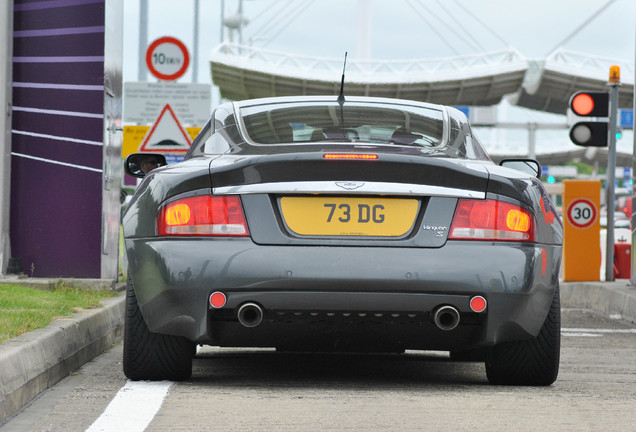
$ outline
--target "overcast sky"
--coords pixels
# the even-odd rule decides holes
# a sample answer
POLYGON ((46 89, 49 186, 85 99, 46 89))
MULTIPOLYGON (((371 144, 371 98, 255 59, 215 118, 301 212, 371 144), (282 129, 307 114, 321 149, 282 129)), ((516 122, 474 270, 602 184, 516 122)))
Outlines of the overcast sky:
MULTIPOLYGON (((597 13, 609 0, 370 0, 371 20, 371 57, 377 59, 413 59, 432 58, 501 50, 511 46, 529 58, 543 58, 592 16, 597 17, 582 30, 564 44, 567 49, 606 57, 634 64, 635 51, 636 0, 613 0, 603 12, 597 13)), ((244 42, 274 50, 307 55, 340 58, 346 50, 353 56, 359 56, 356 48, 358 0, 243 0, 244 16, 249 22, 244 31, 244 42)), ((148 43, 161 36, 173 36, 183 41, 191 52, 193 46, 194 0, 149 0, 148 43)), ((225 18, 237 15, 239 0, 200 0, 199 82, 211 82, 208 63, 210 51, 221 42, 221 4, 225 3, 225 18)), ((139 0, 126 0, 125 5, 125 80, 137 80, 139 0)), ((189 71, 182 81, 189 81, 191 76, 189 71)))
MULTIPOLYGON (((399 60, 437 58, 502 50, 512 47, 529 59, 542 59, 562 43, 565 49, 612 59, 619 65, 629 64, 632 71, 636 52, 636 0, 368 0, 370 4, 370 39, 366 46, 372 59, 399 60), (591 22, 570 38, 574 31, 592 18, 591 22)), ((353 57, 365 57, 357 41, 359 31, 358 0, 243 0, 244 16, 249 22, 244 29, 243 42, 283 52, 322 57, 341 58, 346 50, 353 57)), ((194 0, 149 0, 148 43, 162 36, 172 36, 181 40, 193 54, 194 0)), ((238 13, 239 0, 200 0, 198 82, 211 83, 209 61, 211 50, 221 42, 221 3, 225 5, 224 16, 230 18, 238 13)), ((139 0, 125 0, 124 5, 124 81, 137 81, 139 60, 139 0)), ((631 135, 624 138, 618 147, 631 147, 631 135)), ((546 118, 540 113, 530 113, 533 121, 546 118)), ((179 81, 192 82, 191 70, 179 81)), ((226 40, 230 37, 226 29, 224 36, 226 40)), ((213 91, 213 104, 217 102, 213 91)), ((233 41, 239 42, 236 34, 233 41)))

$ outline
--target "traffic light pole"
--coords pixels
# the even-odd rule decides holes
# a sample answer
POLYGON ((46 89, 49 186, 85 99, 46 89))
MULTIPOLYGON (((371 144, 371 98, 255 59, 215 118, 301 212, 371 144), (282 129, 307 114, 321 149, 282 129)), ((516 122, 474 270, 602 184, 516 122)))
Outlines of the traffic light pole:
POLYGON ((617 124, 618 102, 618 82, 610 82, 610 101, 609 124, 608 158, 607 173, 606 200, 607 217, 606 258, 605 281, 614 281, 614 225, 615 203, 615 178, 616 156, 616 138, 617 124))

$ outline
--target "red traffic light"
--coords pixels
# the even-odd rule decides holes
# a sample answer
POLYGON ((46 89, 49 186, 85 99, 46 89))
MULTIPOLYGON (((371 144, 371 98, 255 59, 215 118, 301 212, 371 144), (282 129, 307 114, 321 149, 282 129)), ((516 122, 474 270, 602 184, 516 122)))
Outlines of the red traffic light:
POLYGON ((607 117, 609 114, 609 93, 605 92, 577 92, 571 97, 569 105, 575 115, 588 117, 607 117))
POLYGON ((594 107, 594 100, 589 94, 585 93, 578 93, 572 100, 572 110, 578 115, 582 116, 586 116, 593 111, 594 107))
POLYGON ((577 145, 584 146, 606 147, 608 143, 609 92, 595 92, 581 91, 573 94, 569 102, 569 107, 576 116, 581 117, 589 117, 586 119, 577 118, 578 122, 571 126, 569 135, 572 142, 577 145))

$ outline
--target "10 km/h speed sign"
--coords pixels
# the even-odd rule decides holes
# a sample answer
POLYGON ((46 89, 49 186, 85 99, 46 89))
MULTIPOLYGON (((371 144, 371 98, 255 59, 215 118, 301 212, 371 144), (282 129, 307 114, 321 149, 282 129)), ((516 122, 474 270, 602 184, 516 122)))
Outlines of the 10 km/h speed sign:
POLYGON ((577 199, 571 202, 567 209, 567 217, 572 226, 579 228, 586 228, 592 225, 596 221, 597 213, 596 206, 589 200, 581 198, 582 199, 577 199))
POLYGON ((184 44, 176 38, 170 37, 161 37, 151 43, 146 53, 146 63, 151 73, 156 77, 162 80, 169 81, 176 80, 184 75, 189 65, 189 54, 184 44))

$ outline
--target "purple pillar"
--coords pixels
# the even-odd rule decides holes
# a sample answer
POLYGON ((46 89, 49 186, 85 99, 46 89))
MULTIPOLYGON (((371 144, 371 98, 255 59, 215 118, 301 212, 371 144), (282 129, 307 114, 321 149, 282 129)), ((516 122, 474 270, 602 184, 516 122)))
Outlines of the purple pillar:
POLYGON ((103 277, 104 201, 111 195, 119 196, 117 192, 105 194, 104 169, 112 179, 112 169, 105 164, 105 138, 110 132, 104 130, 113 122, 112 113, 105 113, 106 99, 121 100, 121 61, 118 74, 108 73, 105 67, 106 11, 110 0, 68 0, 40 1, 14 0, 13 98, 10 234, 12 256, 21 259, 23 270, 28 276, 95 278, 103 277))

